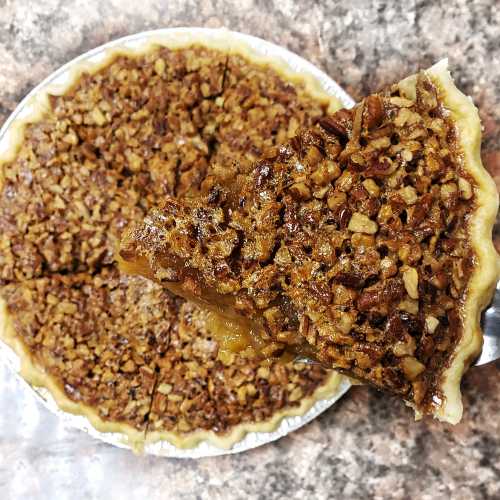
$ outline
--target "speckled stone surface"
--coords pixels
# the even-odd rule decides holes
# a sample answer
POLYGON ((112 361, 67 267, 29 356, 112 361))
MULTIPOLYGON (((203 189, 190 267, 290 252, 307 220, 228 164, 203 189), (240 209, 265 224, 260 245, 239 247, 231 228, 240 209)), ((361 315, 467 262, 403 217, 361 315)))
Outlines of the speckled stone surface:
MULTIPOLYGON (((5 367, 0 367, 0 498, 84 498, 255 499, 350 498, 443 499, 500 498, 500 362, 471 370, 463 383, 465 410, 464 422, 452 428, 432 421, 414 422, 410 411, 391 398, 364 387, 355 387, 335 406, 307 427, 275 443, 242 455, 186 461, 139 457, 96 441, 81 432, 63 428, 53 416, 28 395, 5 367)), ((230 28, 260 36, 293 50, 324 69, 356 98, 448 55, 459 86, 474 99, 480 109, 484 127, 483 161, 500 185, 500 13, 498 0, 418 1, 393 2, 370 0, 343 2, 300 0, 282 0, 273 4, 264 0, 204 1, 57 0, 0 0, 0 123, 4 121, 20 99, 39 81, 72 57, 116 37, 148 29, 186 25, 230 28)))

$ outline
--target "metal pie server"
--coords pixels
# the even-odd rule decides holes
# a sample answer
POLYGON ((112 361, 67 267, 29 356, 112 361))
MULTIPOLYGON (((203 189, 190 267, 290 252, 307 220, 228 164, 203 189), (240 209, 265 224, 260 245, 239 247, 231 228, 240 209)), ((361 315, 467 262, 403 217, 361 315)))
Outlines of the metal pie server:
POLYGON ((482 351, 475 364, 476 366, 485 364, 496 360, 500 358, 500 280, 497 284, 494 297, 491 305, 487 308, 483 314, 482 322, 482 326, 484 337, 484 342, 482 351))

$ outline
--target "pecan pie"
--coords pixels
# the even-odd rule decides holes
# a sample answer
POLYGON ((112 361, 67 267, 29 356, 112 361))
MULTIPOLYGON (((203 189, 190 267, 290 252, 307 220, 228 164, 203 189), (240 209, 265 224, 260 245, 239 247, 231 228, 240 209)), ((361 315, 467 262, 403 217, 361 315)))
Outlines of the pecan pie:
POLYGON ((153 208, 141 224, 132 226, 123 238, 120 253, 129 271, 142 272, 183 296, 209 304, 223 313, 252 320, 273 354, 309 346, 319 361, 403 398, 419 415, 430 414, 454 424, 461 418, 460 381, 463 371, 481 348, 480 314, 490 298, 497 276, 497 257, 490 237, 498 206, 497 189, 479 161, 480 125, 477 111, 468 98, 455 89, 444 62, 364 99, 351 110, 342 110, 320 120, 316 127, 304 129, 285 145, 268 149, 248 173, 229 179, 211 174, 202 184, 203 195, 180 201, 167 197, 160 208, 153 208))
POLYGON ((311 79, 288 73, 272 60, 258 62, 244 46, 227 50, 213 47, 202 39, 199 44, 171 47, 148 46, 139 52, 112 51, 100 67, 84 67, 65 91, 40 94, 34 106, 35 114, 12 124, 13 136, 11 151, 0 160, 0 335, 22 358, 22 373, 30 383, 47 387, 63 410, 85 415, 98 430, 120 432, 136 444, 164 438, 179 446, 191 446, 206 438, 220 446, 230 446, 248 430, 272 430, 284 416, 304 413, 317 399, 334 395, 340 378, 321 367, 298 365, 284 359, 270 362, 252 348, 235 355, 221 340, 220 330, 230 326, 143 278, 121 275, 113 260, 123 230, 129 222, 139 221, 166 196, 180 198, 196 195, 207 178, 228 176, 247 171, 266 149, 290 140, 299 127, 312 126, 329 108, 338 109, 337 101, 319 91, 311 79))

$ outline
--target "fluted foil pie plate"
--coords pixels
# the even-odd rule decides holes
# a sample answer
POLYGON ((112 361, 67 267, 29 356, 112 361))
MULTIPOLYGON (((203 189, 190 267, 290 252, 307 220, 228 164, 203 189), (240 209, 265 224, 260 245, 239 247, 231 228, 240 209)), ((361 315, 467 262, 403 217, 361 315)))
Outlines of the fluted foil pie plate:
MULTIPOLYGON (((31 91, 19 104, 0 130, 0 155, 5 152, 9 141, 9 128, 15 120, 22 119, 30 114, 30 106, 37 96, 48 88, 63 87, 71 81, 71 73, 76 67, 86 63, 97 65, 105 62, 110 51, 122 48, 135 50, 158 40, 166 44, 188 39, 218 43, 228 41, 245 45, 258 57, 270 59, 294 73, 312 78, 324 92, 336 98, 346 107, 352 107, 355 101, 331 78, 312 64, 295 54, 279 46, 256 37, 223 29, 191 28, 170 28, 139 33, 112 41, 94 49, 74 59, 54 72, 31 91)), ((196 447, 184 449, 178 448, 166 441, 145 444, 144 452, 153 455, 181 458, 197 458, 237 453, 257 447, 276 440, 305 425, 331 406, 347 392, 351 385, 347 378, 343 378, 334 396, 325 400, 318 400, 304 415, 285 417, 273 432, 249 432, 229 449, 222 449, 206 441, 199 443, 196 447)), ((27 391, 34 392, 43 405, 59 417, 62 423, 81 430, 100 440, 121 448, 130 448, 121 434, 98 432, 84 416, 75 415, 61 411, 47 389, 32 386, 18 375, 27 391)), ((18 374, 20 363, 18 356, 7 345, 0 341, 0 359, 8 365, 18 374)))

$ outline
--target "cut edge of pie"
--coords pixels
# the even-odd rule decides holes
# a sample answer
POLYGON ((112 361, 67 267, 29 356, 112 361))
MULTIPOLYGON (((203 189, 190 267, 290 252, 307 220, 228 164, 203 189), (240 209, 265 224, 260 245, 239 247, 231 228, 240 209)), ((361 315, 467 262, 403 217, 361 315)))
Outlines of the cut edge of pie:
MULTIPOLYGON (((482 312, 490 301, 499 276, 499 258, 492 241, 492 232, 498 209, 498 194, 495 183, 482 164, 480 152, 481 146, 481 125, 478 111, 470 98, 464 94, 456 87, 448 70, 448 59, 443 59, 427 70, 427 74, 440 91, 443 102, 459 131, 459 142, 463 156, 463 167, 474 179, 477 184, 475 201, 476 205, 468 221, 471 246, 474 250, 477 263, 474 273, 469 282, 466 298, 462 308, 463 334, 456 348, 450 365, 443 374, 442 390, 445 401, 433 415, 441 421, 455 424, 459 422, 462 416, 463 408, 460 389, 460 383, 462 376, 476 356, 480 353, 483 340, 480 322, 482 312)), ((416 76, 411 76, 401 82, 399 87, 410 95, 415 92, 416 76)))
MULTIPOLYGON (((107 67, 118 57, 139 57, 159 48, 182 49, 197 46, 218 50, 230 55, 242 56, 252 64, 271 67, 284 81, 301 86, 310 97, 323 102, 331 113, 343 106, 338 98, 324 90, 316 77, 311 74, 291 69, 282 58, 260 55, 236 33, 223 29, 176 31, 148 37, 133 49, 119 45, 107 48, 97 62, 75 61, 67 64, 75 66, 68 70, 68 75, 64 84, 40 84, 40 88, 24 104, 23 111, 9 124, 2 142, 7 145, 0 152, 0 190, 4 183, 3 165, 13 161, 22 145, 26 127, 41 120, 50 110, 50 95, 64 95, 72 89, 85 73, 94 74, 107 67)), ((345 376, 332 372, 324 384, 318 387, 312 395, 302 399, 299 406, 286 408, 276 412, 266 421, 237 424, 228 434, 219 435, 212 431, 200 430, 186 434, 156 431, 151 433, 137 429, 125 422, 103 420, 92 406, 72 401, 58 384, 33 358, 29 350, 16 333, 4 299, 0 296, 0 339, 12 349, 20 360, 19 374, 30 385, 47 389, 57 405, 64 412, 85 417, 96 430, 103 433, 117 433, 123 437, 123 442, 137 452, 143 451, 145 444, 165 440, 179 448, 191 448, 204 441, 223 449, 228 449, 250 432, 270 432, 276 429, 284 418, 303 415, 318 401, 335 397, 348 380, 345 376)))

